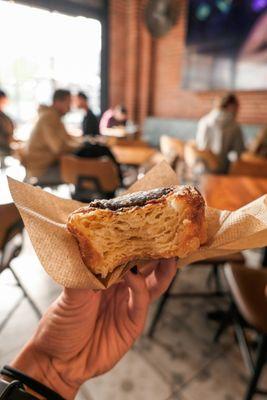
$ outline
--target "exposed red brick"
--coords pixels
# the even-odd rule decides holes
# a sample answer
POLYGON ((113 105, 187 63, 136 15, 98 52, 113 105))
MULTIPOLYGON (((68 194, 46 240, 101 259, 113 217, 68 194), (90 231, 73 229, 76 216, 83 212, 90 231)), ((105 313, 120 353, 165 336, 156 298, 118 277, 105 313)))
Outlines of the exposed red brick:
MULTIPOLYGON (((130 116, 141 123, 148 114, 161 117, 188 118, 197 119, 209 110, 214 98, 220 93, 215 91, 202 93, 181 90, 181 78, 183 54, 185 50, 184 46, 187 5, 187 0, 181 0, 181 15, 178 23, 167 35, 160 39, 153 40, 147 31, 144 22, 144 9, 147 0, 110 0, 110 66, 109 79, 110 105, 123 102, 129 108, 130 116)), ((255 91, 253 92, 237 92, 241 104, 239 118, 242 123, 267 123, 267 91, 255 91)))

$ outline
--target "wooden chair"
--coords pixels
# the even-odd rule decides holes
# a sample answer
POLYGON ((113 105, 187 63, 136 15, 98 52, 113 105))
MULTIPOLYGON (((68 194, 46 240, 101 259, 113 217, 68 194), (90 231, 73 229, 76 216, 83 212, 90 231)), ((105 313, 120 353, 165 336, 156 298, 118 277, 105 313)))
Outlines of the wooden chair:
POLYGON ((161 152, 156 152, 143 164, 141 165, 139 169, 139 173, 140 175, 144 175, 151 169, 155 166, 163 161, 167 161, 166 159, 161 152))
POLYGON ((258 388, 258 383, 264 366, 267 361, 267 295, 266 291, 267 285, 267 272, 264 268, 259 270, 248 268, 243 265, 233 265, 231 264, 226 266, 225 273, 234 302, 231 309, 231 314, 234 324, 236 334, 242 355, 251 375, 249 384, 245 395, 244 400, 251 400, 257 394, 267 395, 267 391, 264 391, 258 388), (258 334, 258 342, 256 360, 253 360, 250 348, 248 344, 244 330, 244 322, 248 328, 254 329, 258 334))
POLYGON ((160 150, 163 155, 168 162, 172 165, 178 160, 176 159, 183 160, 184 158, 184 152, 185 142, 176 138, 170 136, 164 135, 160 137, 160 150))
POLYGON ((240 159, 230 165, 229 172, 232 175, 242 175, 258 177, 266 177, 267 179, 267 159, 263 158, 264 157, 255 156, 254 154, 246 152, 247 153, 244 153, 240 159))
POLYGON ((196 164, 201 163, 202 163, 205 168, 208 172, 215 172, 218 168, 218 160, 217 156, 210 151, 206 150, 198 150, 194 141, 191 141, 186 143, 184 150, 184 157, 185 161, 190 168, 194 168, 196 164))
POLYGON ((72 155, 65 155, 61 157, 60 164, 61 176, 64 183, 75 185, 75 190, 72 194, 72 198, 82 201, 89 201, 95 198, 110 198, 114 197, 116 189, 118 189, 120 185, 120 181, 118 168, 112 160, 106 157, 94 158, 83 158, 72 155))
POLYGON ((17 257, 20 253, 22 248, 22 240, 23 222, 17 209, 13 202, 8 204, 0 205, 0 219, 1 223, 0 232, 0 275, 4 270, 9 269, 15 279, 17 286, 22 290, 22 295, 1 323, 0 326, 0 331, 2 330, 21 302, 25 298, 28 300, 38 318, 41 318, 41 313, 23 285, 17 274, 13 269, 11 264, 13 259, 17 257))

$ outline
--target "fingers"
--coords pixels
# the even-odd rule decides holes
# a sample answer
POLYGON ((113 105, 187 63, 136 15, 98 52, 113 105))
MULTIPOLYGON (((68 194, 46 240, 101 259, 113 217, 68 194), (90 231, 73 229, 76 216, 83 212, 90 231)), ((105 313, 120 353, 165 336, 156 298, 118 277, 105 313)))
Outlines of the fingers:
POLYGON ((157 266, 153 272, 146 278, 146 282, 150 297, 150 301, 153 301, 162 295, 166 291, 173 279, 177 271, 177 260, 174 258, 170 259, 162 259, 157 266))
POLYGON ((138 327, 140 332, 143 328, 147 315, 150 298, 146 285, 145 279, 137 270, 137 274, 135 274, 130 271, 125 275, 125 282, 129 288, 129 292, 128 313, 130 318, 134 324, 138 327))
POLYGON ((142 275, 146 277, 149 276, 158 265, 160 261, 161 260, 150 260, 148 261, 138 262, 138 268, 142 275))

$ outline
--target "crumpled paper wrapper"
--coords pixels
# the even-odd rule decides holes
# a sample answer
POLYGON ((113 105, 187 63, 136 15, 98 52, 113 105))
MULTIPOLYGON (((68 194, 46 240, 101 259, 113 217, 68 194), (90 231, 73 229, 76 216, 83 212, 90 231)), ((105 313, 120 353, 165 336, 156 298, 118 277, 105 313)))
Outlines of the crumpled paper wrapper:
MULTIPOLYGON (((62 199, 36 187, 8 178, 10 190, 14 201, 20 212, 34 248, 46 272, 58 283, 66 287, 77 288, 105 289, 120 280, 123 275, 133 264, 129 263, 127 267, 123 266, 119 267, 104 280, 93 274, 87 269, 81 257, 77 241, 68 231, 65 225, 69 214, 85 204, 72 200, 62 199)), ((207 208, 206 215, 208 230, 208 242, 189 256, 178 261, 178 268, 193 262, 234 253, 246 249, 267 246, 267 195, 234 212, 207 208)), ((133 185, 128 192, 133 192, 178 184, 177 178, 174 172, 166 162, 162 162, 152 169, 140 180, 133 185)))

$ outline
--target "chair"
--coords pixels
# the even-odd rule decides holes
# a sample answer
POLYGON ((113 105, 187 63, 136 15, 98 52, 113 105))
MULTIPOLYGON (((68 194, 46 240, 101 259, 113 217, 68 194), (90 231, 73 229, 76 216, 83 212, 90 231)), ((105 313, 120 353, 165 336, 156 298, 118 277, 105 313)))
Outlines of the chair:
POLYGON ((164 294, 162 295, 156 312, 149 329, 148 335, 151 339, 154 335, 157 324, 160 318, 167 301, 171 298, 202 298, 221 297, 225 296, 220 278, 219 271, 221 270, 222 266, 229 262, 236 263, 240 263, 244 262, 244 256, 240 253, 236 253, 228 256, 213 258, 215 259, 205 260, 192 264, 192 267, 197 266, 202 266, 206 265, 212 268, 210 274, 208 278, 208 285, 214 278, 215 286, 215 291, 211 292, 201 292, 189 293, 185 292, 181 293, 171 293, 172 288, 174 284, 176 277, 173 280, 171 284, 164 294))
POLYGON ((31 185, 40 187, 41 188, 46 188, 57 189, 58 187, 59 186, 63 184, 62 180, 58 176, 58 171, 57 166, 51 167, 56 169, 55 170, 55 177, 52 176, 47 179, 47 176, 46 178, 42 180, 42 177, 33 176, 28 174, 28 167, 27 158, 25 154, 25 145, 21 144, 23 145, 17 149, 16 150, 15 154, 16 158, 18 158, 20 162, 24 167, 26 171, 26 176, 24 181, 31 185))
POLYGON ((118 168, 112 160, 106 157, 92 158, 83 158, 72 155, 65 155, 61 157, 60 164, 61 176, 64 183, 75 185, 75 190, 72 194, 72 198, 82 201, 89 201, 95 198, 110 198, 114 197, 116 189, 118 189, 120 185, 120 181, 118 168))
POLYGON ((9 269, 15 279, 17 286, 22 290, 22 295, 17 302, 9 312, 0 325, 0 331, 2 330, 21 302, 25 298, 28 300, 38 318, 41 318, 41 313, 30 296, 17 275, 11 266, 12 260, 20 254, 22 247, 22 240, 23 222, 17 209, 13 202, 8 204, 0 205, 0 219, 1 223, 0 234, 0 275, 4 270, 9 269))
POLYGON ((173 166, 177 159, 182 160, 184 159, 184 152, 185 142, 176 138, 170 136, 164 135, 160 137, 160 150, 161 152, 169 163, 173 166))
POLYGON ((232 175, 242 175, 267 178, 267 161, 265 158, 256 156, 251 153, 246 152, 242 155, 241 159, 238 160, 230 164, 229 173, 232 175))
POLYGON ((140 177, 144 175, 151 169, 155 166, 163 161, 167 161, 161 152, 157 152, 151 156, 145 163, 141 165, 138 172, 140 177))
POLYGON ((234 302, 232 306, 232 318, 234 323, 236 334, 244 360, 251 373, 250 381, 245 395, 244 400, 251 400, 255 394, 260 394, 267 395, 267 391, 264 391, 258 388, 258 383, 264 366, 267 360, 267 294, 266 290, 267 286, 267 271, 264 269, 257 270, 248 268, 241 264, 237 265, 228 264, 225 268, 225 274, 234 302), (254 329, 258 334, 259 339, 257 349, 256 362, 253 361, 251 353, 244 331, 243 322, 237 311, 239 311, 247 326, 254 329))
POLYGON ((194 141, 190 141, 185 144, 184 151, 184 159, 188 178, 191 179, 196 180, 196 177, 205 172, 210 173, 216 173, 219 167, 219 161, 217 156, 210 151, 197 149, 196 145, 194 141))

